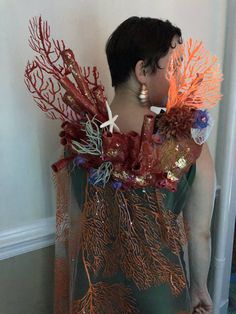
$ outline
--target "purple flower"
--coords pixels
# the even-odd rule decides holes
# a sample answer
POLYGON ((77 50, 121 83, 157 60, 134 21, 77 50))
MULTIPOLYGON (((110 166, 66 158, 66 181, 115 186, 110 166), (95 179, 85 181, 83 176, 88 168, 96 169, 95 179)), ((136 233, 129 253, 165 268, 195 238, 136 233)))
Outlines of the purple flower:
POLYGON ((78 156, 74 159, 74 163, 78 166, 79 166, 85 163, 86 161, 86 159, 80 156, 78 156))
POLYGON ((195 128, 202 129, 207 127, 208 126, 209 116, 208 111, 206 110, 196 110, 195 115, 195 121, 192 127, 195 128))
POLYGON ((114 181, 113 180, 112 185, 114 189, 118 189, 122 186, 122 182, 118 181, 114 181))

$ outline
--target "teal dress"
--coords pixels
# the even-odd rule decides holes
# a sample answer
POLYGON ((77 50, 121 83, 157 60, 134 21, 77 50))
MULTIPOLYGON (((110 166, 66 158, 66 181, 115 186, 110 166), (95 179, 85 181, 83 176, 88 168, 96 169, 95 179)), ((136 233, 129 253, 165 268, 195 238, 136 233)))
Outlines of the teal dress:
POLYGON ((187 242, 181 213, 183 209, 196 172, 196 166, 194 163, 180 181, 176 192, 170 192, 165 189, 147 188, 132 189, 125 191, 116 190, 108 184, 104 188, 95 186, 89 182, 87 169, 70 167, 69 172, 61 173, 57 179, 57 186, 60 190, 57 209, 57 230, 55 276, 55 313, 111 314, 115 313, 170 314, 190 313, 189 284, 187 278, 183 247, 187 242), (65 195, 71 194, 71 199, 64 200, 62 190, 66 190, 65 195))

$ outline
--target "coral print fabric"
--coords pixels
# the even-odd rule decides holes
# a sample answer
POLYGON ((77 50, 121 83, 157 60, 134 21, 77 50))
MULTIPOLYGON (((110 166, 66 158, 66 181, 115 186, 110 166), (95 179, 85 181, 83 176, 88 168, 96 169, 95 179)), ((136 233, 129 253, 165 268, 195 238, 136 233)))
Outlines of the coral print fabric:
POLYGON ((186 275, 185 263, 183 257, 183 247, 187 240, 181 211, 195 174, 195 165, 192 165, 188 173, 180 180, 177 193, 153 188, 141 188, 123 192, 108 185, 104 188, 96 187, 88 182, 88 173, 82 169, 70 171, 64 170, 57 174, 58 200, 57 213, 57 224, 55 284, 55 313, 172 313, 189 313, 190 305, 186 275), (73 199, 68 200, 68 194, 73 195, 73 199))

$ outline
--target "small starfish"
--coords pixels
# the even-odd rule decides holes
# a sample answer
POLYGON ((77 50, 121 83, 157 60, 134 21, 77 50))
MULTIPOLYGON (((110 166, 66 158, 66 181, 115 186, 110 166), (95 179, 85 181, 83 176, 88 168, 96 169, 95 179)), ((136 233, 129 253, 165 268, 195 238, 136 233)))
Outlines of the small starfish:
POLYGON ((155 106, 151 106, 150 109, 150 111, 154 112, 155 114, 159 114, 161 110, 161 109, 166 110, 165 108, 155 106))
POLYGON ((116 124, 115 123, 115 122, 118 117, 118 115, 116 115, 113 117, 112 118, 112 113, 109 105, 107 101, 106 102, 106 106, 108 114, 108 118, 109 118, 108 120, 100 125, 100 128, 103 128, 109 126, 109 132, 112 133, 113 133, 113 128, 115 128, 119 133, 120 131, 120 130, 116 124))

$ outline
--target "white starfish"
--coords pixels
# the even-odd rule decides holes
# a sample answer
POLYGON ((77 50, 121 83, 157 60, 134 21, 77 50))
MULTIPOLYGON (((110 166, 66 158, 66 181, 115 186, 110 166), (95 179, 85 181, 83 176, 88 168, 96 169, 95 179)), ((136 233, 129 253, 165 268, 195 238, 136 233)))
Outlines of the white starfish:
POLYGON ((150 109, 150 111, 154 112, 155 114, 159 114, 161 110, 161 109, 166 110, 166 108, 159 107, 155 106, 151 106, 150 109))
POLYGON ((113 117, 112 118, 112 113, 109 105, 107 101, 106 100, 106 105, 108 116, 109 119, 105 122, 100 125, 100 128, 103 128, 109 126, 109 132, 112 133, 113 133, 113 128, 115 128, 119 133, 120 131, 120 130, 116 124, 115 123, 115 122, 118 117, 118 115, 116 115, 113 117))

